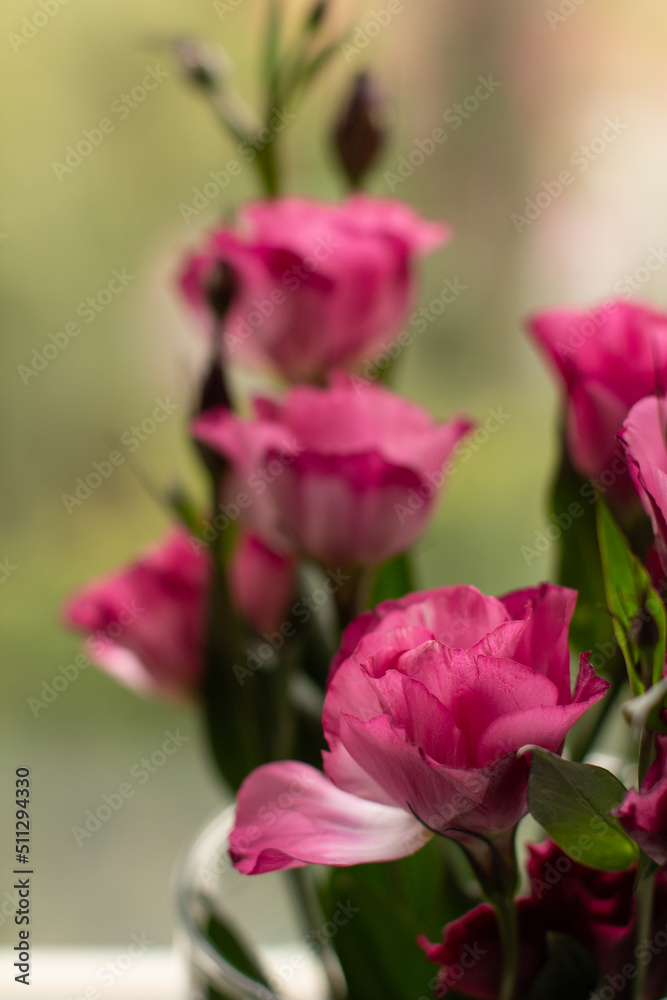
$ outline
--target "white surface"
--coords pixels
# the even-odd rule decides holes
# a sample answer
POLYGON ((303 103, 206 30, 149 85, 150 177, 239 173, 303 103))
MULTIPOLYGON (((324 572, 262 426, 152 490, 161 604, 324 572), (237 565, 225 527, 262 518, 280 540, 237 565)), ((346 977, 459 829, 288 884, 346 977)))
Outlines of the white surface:
POLYGON ((10 947, 0 947, 0 1000, 114 1000, 186 1000, 186 981, 185 972, 179 959, 171 949, 152 946, 135 958, 121 947, 76 949, 60 948, 35 948, 31 964, 30 983, 28 987, 13 980, 18 971, 13 968, 15 954, 10 947))

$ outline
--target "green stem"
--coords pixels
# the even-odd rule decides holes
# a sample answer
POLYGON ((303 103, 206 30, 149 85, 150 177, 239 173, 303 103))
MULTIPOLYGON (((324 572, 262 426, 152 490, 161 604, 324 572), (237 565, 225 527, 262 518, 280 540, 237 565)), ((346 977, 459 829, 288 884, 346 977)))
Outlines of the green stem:
MULTIPOLYGON (((636 940, 638 947, 651 939, 651 934, 656 877, 655 872, 642 883, 637 894, 637 901, 636 940)), ((645 1000, 650 968, 650 963, 638 963, 637 976, 635 981, 634 1000, 645 1000)))
POLYGON ((256 164, 261 177, 265 192, 270 197, 276 197, 280 192, 280 186, 279 172, 275 150, 276 135, 274 135, 263 149, 257 151, 256 164))
POLYGON ((518 916, 515 900, 512 896, 508 895, 504 897, 499 897, 493 901, 498 923, 503 953, 503 970, 499 1000, 515 1000, 519 967, 519 949, 518 916))
POLYGON ((650 766, 652 757, 654 734, 648 730, 644 728, 641 733, 639 745, 638 772, 638 787, 641 787, 647 772, 650 766))

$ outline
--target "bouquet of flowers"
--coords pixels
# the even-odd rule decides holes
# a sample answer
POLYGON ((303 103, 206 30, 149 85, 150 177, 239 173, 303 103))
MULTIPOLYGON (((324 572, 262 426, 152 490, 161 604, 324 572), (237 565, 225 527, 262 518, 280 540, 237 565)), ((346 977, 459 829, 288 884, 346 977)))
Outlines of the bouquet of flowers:
MULTIPOLYGON (((323 959, 327 994, 339 1000, 415 1000, 434 995, 508 1000, 659 999, 667 992, 667 719, 665 575, 667 571, 667 439, 663 381, 667 375, 667 315, 621 299, 588 311, 556 310, 534 316, 527 326, 563 384, 563 457, 554 482, 551 530, 559 548, 558 581, 490 597, 467 585, 415 590, 410 557, 475 422, 455 413, 442 423, 388 387, 406 337, 403 324, 417 301, 417 260, 452 238, 448 225, 420 218, 406 205, 362 190, 384 142, 382 100, 370 75, 358 74, 333 129, 335 160, 350 192, 337 203, 284 194, 280 142, 286 114, 305 94, 343 40, 328 35, 327 2, 317 2, 293 35, 285 31, 281 3, 270 0, 263 56, 264 107, 258 116, 235 91, 226 63, 202 43, 181 40, 172 47, 179 66, 255 165, 263 194, 215 227, 185 259, 181 290, 211 345, 189 431, 208 485, 209 505, 203 510, 182 487, 168 494, 175 527, 132 565, 80 590, 64 609, 67 623, 87 635, 90 655, 101 667, 142 693, 197 699, 217 770, 237 801, 228 843, 231 865, 261 885, 266 873, 287 870, 308 926, 316 919, 333 928, 323 959), (268 378, 267 390, 250 401, 231 390, 236 365, 251 365, 268 378), (618 753, 605 753, 604 735, 612 730, 618 753), (134 600, 142 613, 126 615, 134 600)), ((248 995, 210 982, 197 996, 284 996, 284 983, 221 913, 209 913, 200 931, 217 953, 255 985, 248 995)))

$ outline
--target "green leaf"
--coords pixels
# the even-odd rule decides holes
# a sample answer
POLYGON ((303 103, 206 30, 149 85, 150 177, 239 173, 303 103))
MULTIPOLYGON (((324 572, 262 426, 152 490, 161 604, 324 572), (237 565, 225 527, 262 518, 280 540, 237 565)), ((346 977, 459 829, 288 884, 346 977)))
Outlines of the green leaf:
POLYGON ((644 882, 658 871, 660 866, 645 854, 641 849, 639 853, 639 858, 635 880, 634 892, 636 892, 644 882))
POLYGON ((414 589, 414 581, 410 559, 407 554, 402 554, 381 565, 377 571, 372 587, 368 603, 368 608, 373 608, 382 601, 400 598, 414 589))
MULTIPOLYGON (((206 936, 214 946, 219 955, 238 971, 244 975, 267 987, 268 983, 258 963, 250 951, 228 924, 215 915, 211 915, 206 931, 206 936)), ((208 994, 208 1000, 216 1000, 224 996, 210 986, 208 994)))
POLYGON ((600 767, 568 761, 539 747, 530 746, 531 762, 528 791, 528 803, 530 812, 552 838, 569 856, 591 867, 611 871, 626 869, 637 860, 638 852, 637 845, 624 831, 617 819, 609 815, 611 809, 619 805, 626 793, 626 788, 611 773, 600 767))
POLYGON ((433 942, 441 939, 443 925, 466 911, 473 904, 458 886, 456 872, 467 866, 456 845, 446 843, 440 838, 434 838, 415 855, 395 862, 333 869, 321 893, 321 901, 327 919, 331 919, 339 902, 350 903, 358 910, 337 932, 333 942, 347 980, 349 1000, 367 1000, 380 997, 384 1000, 404 1000, 421 996, 432 996, 438 969, 426 957, 416 942, 417 935, 424 934, 433 942))
POLYGON ((646 568, 634 554, 603 500, 599 500, 597 515, 598 536, 604 576, 607 604, 613 619, 615 635, 625 659, 633 695, 639 694, 652 684, 659 682, 663 675, 665 663, 665 638, 667 631, 667 622, 664 606, 653 586, 646 568))
POLYGON ((524 996, 524 1000, 561 1000, 565 997, 569 1000, 587 1000, 592 994, 597 984, 599 973, 598 967, 593 955, 582 943, 566 934, 554 933, 549 935, 549 947, 547 961, 524 996))
POLYGON ((167 496, 167 500, 170 507, 185 527, 196 537, 201 538, 202 534, 202 518, 201 514, 192 500, 181 486, 177 485, 168 491, 167 496))
POLYGON ((340 48, 341 41, 337 40, 328 44, 321 49, 312 59, 308 61, 304 67, 298 82, 298 84, 303 90, 321 72, 340 48))
POLYGON ((263 65, 264 80, 267 92, 266 107, 268 117, 274 110, 279 100, 279 53, 281 29, 280 16, 281 0, 269 0, 269 7, 266 24, 263 65))
POLYGON ((612 623, 606 610, 605 590, 596 529, 595 506, 597 491, 589 482, 578 474, 571 464, 565 442, 563 442, 561 461, 553 487, 550 505, 551 514, 562 531, 558 540, 557 582, 578 591, 578 598, 569 631, 570 641, 576 651, 591 649, 598 642, 604 649, 606 643, 614 640, 612 623), (569 526, 563 529, 561 524, 567 524, 569 519, 569 526))

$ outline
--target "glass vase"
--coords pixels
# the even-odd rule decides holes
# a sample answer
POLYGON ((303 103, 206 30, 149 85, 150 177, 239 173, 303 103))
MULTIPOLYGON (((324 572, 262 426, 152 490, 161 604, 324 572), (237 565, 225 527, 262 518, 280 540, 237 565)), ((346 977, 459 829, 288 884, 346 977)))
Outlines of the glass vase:
POLYGON ((328 946, 304 924, 290 872, 278 872, 257 876, 243 876, 233 868, 228 856, 228 838, 234 822, 234 809, 233 805, 215 817, 199 832, 182 858, 176 873, 176 944, 187 965, 189 984, 188 1000, 331 1000, 325 965, 331 970, 331 954, 325 954, 328 946), (263 984, 234 963, 235 948, 230 946, 227 932, 231 932, 263 974, 263 984))

